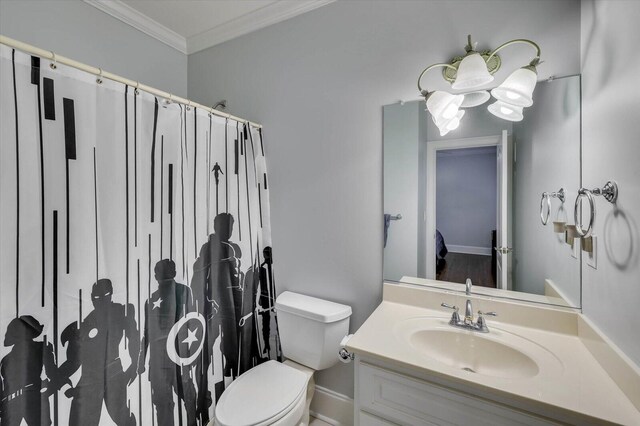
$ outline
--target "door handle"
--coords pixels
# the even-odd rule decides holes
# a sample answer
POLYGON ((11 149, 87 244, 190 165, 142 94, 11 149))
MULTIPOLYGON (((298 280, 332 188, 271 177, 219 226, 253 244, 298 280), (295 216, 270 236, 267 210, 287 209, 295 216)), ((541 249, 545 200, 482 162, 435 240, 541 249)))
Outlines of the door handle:
POLYGON ((494 250, 503 254, 507 254, 513 251, 513 248, 509 247, 494 247, 494 250))

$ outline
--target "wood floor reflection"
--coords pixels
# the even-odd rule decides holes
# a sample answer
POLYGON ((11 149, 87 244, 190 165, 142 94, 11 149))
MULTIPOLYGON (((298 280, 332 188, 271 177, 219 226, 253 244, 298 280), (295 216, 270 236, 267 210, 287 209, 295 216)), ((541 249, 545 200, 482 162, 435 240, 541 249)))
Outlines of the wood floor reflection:
POLYGON ((491 272, 491 256, 477 255, 450 252, 445 256, 446 264, 436 275, 437 280, 459 283, 465 283, 467 278, 471 278, 473 285, 496 288, 496 285, 491 272))

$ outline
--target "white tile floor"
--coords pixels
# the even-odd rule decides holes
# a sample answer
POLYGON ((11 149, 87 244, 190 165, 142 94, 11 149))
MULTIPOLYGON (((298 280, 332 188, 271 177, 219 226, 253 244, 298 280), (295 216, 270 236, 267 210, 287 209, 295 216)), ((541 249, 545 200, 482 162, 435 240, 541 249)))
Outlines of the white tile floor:
POLYGON ((309 426, 331 426, 330 424, 321 420, 311 417, 309 426))

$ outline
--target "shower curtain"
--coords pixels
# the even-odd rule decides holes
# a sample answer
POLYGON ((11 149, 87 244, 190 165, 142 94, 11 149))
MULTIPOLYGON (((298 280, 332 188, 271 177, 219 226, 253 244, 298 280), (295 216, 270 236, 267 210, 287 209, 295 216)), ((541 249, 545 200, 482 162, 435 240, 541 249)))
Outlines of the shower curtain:
POLYGON ((230 382, 245 371, 266 360, 281 358, 274 304, 275 293, 269 218, 269 192, 261 130, 184 105, 171 103, 131 87, 64 66, 0 46, 0 334, 0 424, 61 425, 139 425, 206 424, 212 416, 216 401, 230 382))

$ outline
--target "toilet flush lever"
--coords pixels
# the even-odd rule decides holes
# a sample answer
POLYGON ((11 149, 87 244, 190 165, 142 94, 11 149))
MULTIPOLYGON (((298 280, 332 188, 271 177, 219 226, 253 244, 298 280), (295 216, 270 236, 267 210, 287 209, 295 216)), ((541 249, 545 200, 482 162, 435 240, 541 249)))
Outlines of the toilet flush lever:
POLYGON ((354 360, 355 359, 355 355, 354 354, 349 352, 345 347, 350 338, 354 335, 353 334, 349 334, 349 335, 344 336, 340 344, 341 348, 338 352, 338 354, 340 361, 344 363, 348 363, 354 360))
POLYGON ((351 353, 345 348, 341 348, 338 353, 340 360, 345 363, 349 363, 355 359, 355 355, 351 353))

